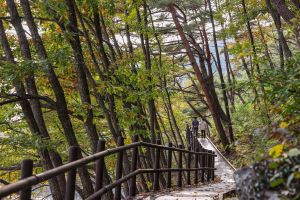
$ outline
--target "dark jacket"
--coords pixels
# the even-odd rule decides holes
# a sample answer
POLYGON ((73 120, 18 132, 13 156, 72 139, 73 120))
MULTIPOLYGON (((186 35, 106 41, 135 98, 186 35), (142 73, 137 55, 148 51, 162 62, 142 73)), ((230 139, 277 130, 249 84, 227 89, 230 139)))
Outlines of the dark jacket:
POLYGON ((194 128, 198 128, 199 124, 199 122, 196 118, 194 121, 193 119, 192 125, 194 128))

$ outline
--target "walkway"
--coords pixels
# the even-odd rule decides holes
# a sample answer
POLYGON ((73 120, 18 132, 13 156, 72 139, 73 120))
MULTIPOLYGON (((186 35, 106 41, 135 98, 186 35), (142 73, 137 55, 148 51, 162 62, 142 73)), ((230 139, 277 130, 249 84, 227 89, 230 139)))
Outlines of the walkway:
POLYGON ((224 160, 222 156, 210 141, 209 139, 199 139, 202 146, 207 149, 216 151, 217 156, 215 162, 217 168, 215 172, 216 177, 216 181, 212 183, 201 185, 200 183, 197 187, 183 188, 182 190, 170 191, 160 192, 162 193, 151 194, 151 196, 148 194, 144 196, 141 195, 136 198, 136 200, 211 200, 218 199, 219 195, 232 190, 236 187, 235 186, 233 178, 234 168, 228 163, 224 160))

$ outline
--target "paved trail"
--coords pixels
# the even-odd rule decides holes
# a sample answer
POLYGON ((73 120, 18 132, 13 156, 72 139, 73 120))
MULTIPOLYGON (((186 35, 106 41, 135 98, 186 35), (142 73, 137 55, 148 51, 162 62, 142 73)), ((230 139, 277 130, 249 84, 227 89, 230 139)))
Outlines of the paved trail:
POLYGON ((231 190, 234 189, 235 185, 233 178, 234 169, 226 162, 220 154, 210 142, 208 139, 199 139, 202 146, 207 149, 216 151, 217 156, 215 161, 216 169, 215 174, 220 181, 215 183, 205 184, 201 184, 197 187, 188 188, 184 188, 178 192, 178 190, 169 192, 165 192, 154 194, 150 196, 140 196, 135 199, 138 200, 142 200, 140 199, 147 200, 209 200, 218 199, 219 194, 222 194, 231 190))

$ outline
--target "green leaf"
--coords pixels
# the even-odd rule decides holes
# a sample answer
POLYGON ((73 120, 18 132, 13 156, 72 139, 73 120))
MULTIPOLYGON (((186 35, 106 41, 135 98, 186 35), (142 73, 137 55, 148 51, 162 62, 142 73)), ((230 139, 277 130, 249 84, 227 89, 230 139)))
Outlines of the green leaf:
POLYGON ((278 178, 280 179, 276 179, 272 181, 271 181, 270 185, 273 189, 274 188, 278 186, 283 184, 284 183, 284 179, 282 178, 278 178))
POLYGON ((274 162, 270 162, 272 163, 269 163, 268 167, 270 168, 268 169, 277 169, 278 167, 278 163, 274 162))

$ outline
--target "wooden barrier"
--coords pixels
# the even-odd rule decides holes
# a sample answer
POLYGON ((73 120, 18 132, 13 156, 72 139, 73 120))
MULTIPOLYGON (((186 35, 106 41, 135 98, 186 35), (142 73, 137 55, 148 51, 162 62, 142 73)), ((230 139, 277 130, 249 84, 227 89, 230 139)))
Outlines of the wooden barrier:
POLYGON ((121 189, 124 182, 129 181, 129 196, 135 196, 137 192, 136 178, 140 174, 150 173, 154 175, 153 180, 153 190, 157 192, 160 188, 159 178, 162 173, 167 173, 166 188, 172 188, 172 172, 178 172, 177 186, 182 188, 184 184, 183 177, 183 173, 186 173, 186 185, 191 185, 191 172, 194 172, 194 184, 198 183, 200 173, 201 182, 214 180, 214 159, 216 155, 214 152, 203 149, 198 141, 189 129, 187 129, 187 140, 188 148, 184 149, 183 144, 178 145, 178 147, 173 147, 173 143, 167 143, 167 146, 161 145, 161 141, 158 139, 155 144, 143 142, 139 142, 138 136, 134 136, 131 144, 124 145, 124 140, 121 136, 117 140, 117 147, 112 149, 105 149, 105 140, 99 140, 97 147, 97 153, 78 160, 79 151, 79 147, 70 147, 69 152, 69 163, 44 172, 40 174, 32 175, 33 162, 30 160, 23 160, 21 167, 21 180, 3 187, 0 190, 0 199, 15 193, 20 192, 20 200, 31 200, 31 187, 45 181, 63 174, 67 172, 67 179, 65 199, 70 200, 74 199, 75 194, 76 174, 76 169, 90 163, 95 162, 95 170, 96 172, 94 194, 87 198, 89 200, 96 199, 100 199, 103 194, 115 188, 114 197, 115 200, 120 200, 122 197, 121 189), (117 154, 116 167, 116 174, 115 179, 111 184, 104 186, 103 184, 105 164, 105 157, 113 154, 117 154), (145 147, 155 149, 155 157, 153 169, 138 169, 139 149, 145 147), (131 170, 129 174, 122 175, 123 159, 124 151, 131 150, 132 154, 131 165, 131 170), (161 156, 164 150, 167 152, 167 168, 161 168, 161 156), (172 168, 172 156, 173 152, 177 152, 178 164, 177 168, 172 168), (188 155, 185 165, 183 165, 184 155, 188 155), (192 159, 194 162, 194 168, 191 168, 192 159))

